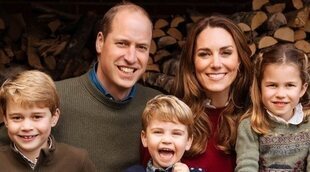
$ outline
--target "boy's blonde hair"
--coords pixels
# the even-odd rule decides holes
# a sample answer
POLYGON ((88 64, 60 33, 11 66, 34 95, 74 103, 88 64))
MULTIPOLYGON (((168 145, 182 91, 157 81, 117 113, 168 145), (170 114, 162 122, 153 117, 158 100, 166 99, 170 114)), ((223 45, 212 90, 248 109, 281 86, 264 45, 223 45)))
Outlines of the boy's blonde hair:
POLYGON ((155 118, 162 121, 169 122, 179 122, 184 125, 187 126, 187 129, 189 137, 192 137, 192 133, 194 121, 192 112, 190 108, 183 102, 174 96, 170 95, 159 95, 148 101, 142 115, 142 128, 145 132, 150 121, 155 118))
POLYGON ((56 88, 54 82, 51 77, 44 73, 36 70, 28 70, 30 71, 25 71, 18 74, 6 80, 1 87, 0 92, 0 111, 2 115, 6 116, 7 104, 10 101, 12 101, 19 104, 24 107, 31 107, 35 106, 44 107, 48 107, 53 115, 59 106, 59 97, 56 91, 56 88))

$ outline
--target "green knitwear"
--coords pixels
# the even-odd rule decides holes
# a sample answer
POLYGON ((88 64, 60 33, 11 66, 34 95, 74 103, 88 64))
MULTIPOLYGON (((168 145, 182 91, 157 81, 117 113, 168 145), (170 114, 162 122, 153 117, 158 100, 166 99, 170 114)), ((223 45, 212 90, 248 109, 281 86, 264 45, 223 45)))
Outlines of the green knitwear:
POLYGON ((256 134, 251 128, 250 120, 249 118, 242 120, 238 128, 238 135, 236 144, 237 160, 237 165, 235 171, 240 172, 279 172, 310 172, 310 128, 309 115, 308 119, 304 119, 304 121, 298 125, 286 124, 273 121, 272 124, 274 127, 270 133, 261 136, 256 134))
POLYGON ((60 96, 61 104, 60 110, 61 115, 58 123, 52 132, 55 138, 59 141, 83 148, 87 150, 92 160, 100 172, 120 172, 130 166, 139 163, 140 151, 141 115, 147 101, 161 92, 154 89, 146 87, 136 83, 136 95, 131 99, 123 102, 112 100, 100 92, 90 81, 89 72, 81 76, 57 82, 56 83, 57 90, 60 96))

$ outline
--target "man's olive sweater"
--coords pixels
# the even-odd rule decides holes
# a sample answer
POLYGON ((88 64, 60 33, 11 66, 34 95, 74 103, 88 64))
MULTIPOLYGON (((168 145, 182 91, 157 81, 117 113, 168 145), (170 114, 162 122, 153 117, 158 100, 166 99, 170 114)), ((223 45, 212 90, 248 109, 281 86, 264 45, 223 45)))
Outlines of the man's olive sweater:
POLYGON ((89 77, 89 72, 81 76, 61 81, 56 83, 57 88, 61 101, 61 105, 60 109, 61 113, 60 119, 57 125, 52 132, 56 139, 63 142, 86 149, 89 153, 91 158, 100 172, 119 172, 139 162, 139 152, 141 125, 141 115, 147 101, 161 92, 155 90, 136 83, 136 95, 131 99, 123 102, 112 100, 100 92, 92 83, 89 77))

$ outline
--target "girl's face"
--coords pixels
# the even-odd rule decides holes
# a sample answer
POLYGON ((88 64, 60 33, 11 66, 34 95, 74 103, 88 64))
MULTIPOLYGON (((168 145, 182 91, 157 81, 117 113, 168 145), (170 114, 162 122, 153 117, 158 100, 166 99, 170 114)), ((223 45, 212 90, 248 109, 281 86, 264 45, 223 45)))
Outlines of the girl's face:
POLYGON ((195 71, 196 76, 200 84, 205 90, 209 98, 211 98, 212 104, 215 105, 216 99, 220 99, 220 105, 227 102, 231 85, 236 78, 238 69, 240 63, 237 49, 234 41, 230 33, 225 30, 225 29, 217 27, 213 28, 207 27, 198 35, 196 45, 194 57, 195 71))
POLYGON ((265 107, 275 115, 282 118, 287 121, 293 116, 293 110, 299 102, 300 98, 303 96, 306 91, 308 85, 302 83, 300 76, 300 72, 297 66, 293 64, 270 64, 267 65, 263 74, 263 78, 261 83, 262 101, 265 107))

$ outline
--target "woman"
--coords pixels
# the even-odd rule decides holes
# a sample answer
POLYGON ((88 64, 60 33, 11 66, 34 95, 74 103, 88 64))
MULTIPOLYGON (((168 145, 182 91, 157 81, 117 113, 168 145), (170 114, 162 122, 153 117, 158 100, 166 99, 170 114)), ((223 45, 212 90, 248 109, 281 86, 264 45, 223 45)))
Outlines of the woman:
POLYGON ((180 98, 191 107, 195 117, 195 121, 192 147, 186 154, 182 161, 190 167, 199 167, 208 172, 225 172, 234 171, 235 165, 235 153, 234 148, 236 140, 237 124, 239 118, 248 108, 250 103, 249 94, 249 89, 252 79, 252 66, 250 60, 250 56, 251 52, 247 44, 247 40, 238 26, 228 19, 220 16, 212 16, 202 19, 193 25, 187 37, 187 40, 181 56, 179 70, 176 80, 173 92, 176 96, 180 98))

